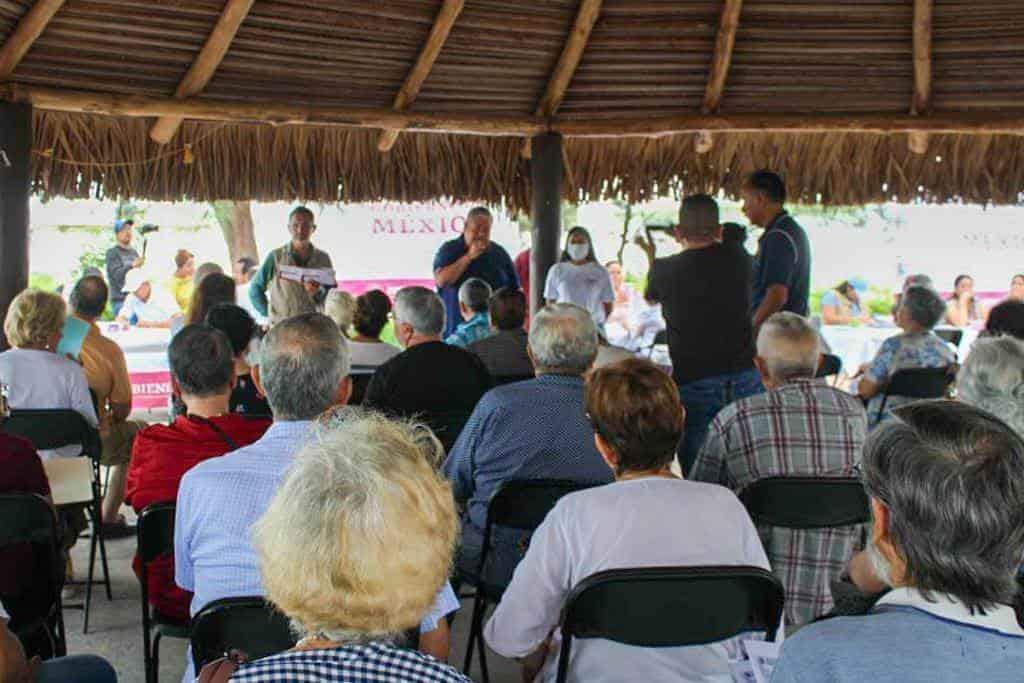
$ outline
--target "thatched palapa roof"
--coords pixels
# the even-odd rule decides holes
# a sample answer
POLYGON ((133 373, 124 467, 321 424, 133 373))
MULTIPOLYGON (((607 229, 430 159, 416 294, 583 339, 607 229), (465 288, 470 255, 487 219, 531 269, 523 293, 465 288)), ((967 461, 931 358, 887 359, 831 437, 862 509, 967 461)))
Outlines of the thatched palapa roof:
POLYGON ((766 165, 785 173, 791 192, 806 200, 837 204, 891 199, 1017 203, 1024 192, 1024 19, 1020 0, 339 0, 65 0, 0 0, 0 97, 35 104, 35 190, 72 197, 123 195, 154 199, 416 200, 447 196, 529 206, 530 176, 523 140, 534 134, 559 131, 564 137, 566 198, 597 198, 619 193, 637 199, 662 191, 735 190, 746 172, 766 165))

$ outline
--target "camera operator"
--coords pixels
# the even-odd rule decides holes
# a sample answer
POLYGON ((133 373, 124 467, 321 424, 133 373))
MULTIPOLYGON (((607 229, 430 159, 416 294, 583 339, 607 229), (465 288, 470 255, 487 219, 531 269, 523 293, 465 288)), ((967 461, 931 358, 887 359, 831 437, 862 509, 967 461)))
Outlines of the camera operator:
POLYGON ((114 221, 114 229, 116 244, 106 252, 105 260, 110 302, 116 318, 127 296, 123 291, 125 276, 130 269, 141 267, 146 260, 131 246, 133 234, 134 221, 130 219, 114 221))

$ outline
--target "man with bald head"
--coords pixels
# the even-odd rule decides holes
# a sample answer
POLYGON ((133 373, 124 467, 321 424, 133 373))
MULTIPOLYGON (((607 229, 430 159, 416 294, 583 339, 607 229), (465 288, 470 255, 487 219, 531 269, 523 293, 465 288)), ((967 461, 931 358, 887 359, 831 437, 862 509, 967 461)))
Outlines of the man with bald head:
MULTIPOLYGON (((853 477, 867 431, 867 418, 861 402, 854 396, 814 379, 820 353, 818 334, 806 319, 788 311, 774 314, 762 325, 757 340, 757 352, 754 361, 767 391, 730 404, 716 416, 689 478, 724 485, 738 492, 759 479, 778 476, 853 477)), ((831 610, 830 581, 838 578, 853 551, 859 528, 854 526, 844 528, 799 530, 759 526, 759 532, 773 569, 786 588, 786 625, 798 627, 831 610)))

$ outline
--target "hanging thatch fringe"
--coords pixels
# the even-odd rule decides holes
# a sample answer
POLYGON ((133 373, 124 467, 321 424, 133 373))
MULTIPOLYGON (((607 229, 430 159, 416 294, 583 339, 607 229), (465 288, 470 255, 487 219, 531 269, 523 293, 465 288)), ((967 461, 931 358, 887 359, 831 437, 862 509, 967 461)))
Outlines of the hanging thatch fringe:
MULTIPOLYGON (((194 160, 185 164, 185 154, 170 154, 147 137, 150 120, 38 111, 35 120, 35 190, 47 195, 86 197, 126 196, 156 200, 279 199, 344 202, 386 199, 420 201, 444 196, 467 200, 507 203, 512 209, 529 209, 529 162, 518 156, 522 138, 403 134, 389 154, 379 154, 375 130, 185 122, 175 144, 180 149, 189 144, 194 160)), ((735 196, 746 173, 768 166, 785 174, 793 199, 835 205, 897 200, 902 201, 1020 203, 1024 197, 1024 137, 1005 135, 931 135, 927 156, 909 152, 905 135, 850 133, 780 134, 718 133, 714 148, 704 156, 695 153, 691 135, 621 139, 567 138, 565 198, 601 199, 613 195, 639 200, 658 194, 723 190, 735 196)))

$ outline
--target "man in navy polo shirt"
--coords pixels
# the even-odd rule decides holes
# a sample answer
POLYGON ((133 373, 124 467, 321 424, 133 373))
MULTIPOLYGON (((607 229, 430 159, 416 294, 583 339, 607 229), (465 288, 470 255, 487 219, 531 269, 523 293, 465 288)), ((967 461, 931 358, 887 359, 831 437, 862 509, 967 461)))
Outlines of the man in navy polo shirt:
POLYGON ((775 172, 760 170, 749 175, 742 189, 743 211, 752 224, 763 227, 765 231, 759 240, 757 253, 754 260, 752 307, 752 321, 755 333, 764 321, 779 311, 788 311, 806 317, 809 311, 808 300, 810 288, 811 257, 809 240, 804 230, 783 207, 786 197, 785 183, 775 172))
POLYGON ((475 207, 467 214, 463 235, 442 244, 435 257, 433 266, 438 292, 445 304, 446 318, 443 338, 451 334, 462 320, 459 307, 458 290, 465 281, 471 278, 478 278, 488 283, 493 290, 505 287, 519 287, 519 283, 513 263, 505 249, 490 240, 492 216, 486 207, 475 207))

